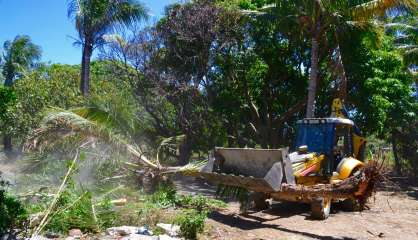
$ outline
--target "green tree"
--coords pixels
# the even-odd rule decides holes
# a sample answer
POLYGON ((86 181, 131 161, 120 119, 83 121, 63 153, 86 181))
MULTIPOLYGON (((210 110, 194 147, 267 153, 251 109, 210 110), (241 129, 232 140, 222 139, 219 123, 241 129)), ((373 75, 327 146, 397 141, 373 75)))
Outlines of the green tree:
POLYGON ((7 136, 10 137, 4 132, 5 128, 6 130, 5 121, 7 115, 7 111, 11 108, 9 107, 14 105, 16 100, 16 96, 13 90, 9 87, 0 86, 0 120, 1 132, 4 136, 5 134, 4 141, 6 147, 5 151, 10 151, 11 149, 11 138, 7 139, 6 135, 7 136), (8 145, 9 149, 6 149, 8 145))
MULTIPOLYGON (((309 76, 308 97, 306 109, 306 117, 314 117, 315 111, 315 100, 317 88, 320 52, 320 48, 331 49, 335 49, 335 58, 339 69, 340 85, 340 90, 344 99, 346 95, 347 78, 345 72, 340 49, 339 38, 344 31, 353 27, 363 27, 369 25, 374 17, 384 15, 388 9, 406 7, 412 9, 417 6, 415 1, 411 0, 384 0, 362 1, 347 1, 343 0, 339 1, 321 0, 298 0, 296 1, 277 1, 275 7, 284 19, 289 18, 293 18, 292 22, 297 22, 304 35, 310 40, 311 49, 310 52, 311 55, 309 76), (288 12, 287 16, 283 15, 283 9, 288 12), (334 40, 334 46, 327 45, 334 40)), ((280 18, 279 23, 289 24, 289 21, 283 21, 280 18)))
POLYGON ((403 153, 415 151, 410 150, 418 144, 416 139, 410 137, 416 130, 416 115, 418 106, 413 87, 414 77, 406 68, 407 64, 400 53, 396 48, 391 37, 382 36, 379 46, 375 46, 373 39, 368 38, 366 34, 359 35, 353 34, 351 39, 344 39, 342 43, 342 49, 347 59, 352 59, 351 61, 347 60, 344 65, 347 72, 350 92, 346 104, 347 110, 365 135, 374 135, 391 143, 393 147, 393 151, 395 155, 395 169, 399 174, 407 165, 417 168, 416 154, 403 155, 403 153))
POLYGON ((225 51, 221 52, 216 59, 215 66, 216 71, 212 72, 213 83, 209 89, 215 96, 212 107, 222 120, 223 126, 229 136, 227 143, 230 147, 259 146, 266 148, 273 148, 290 145, 291 133, 290 125, 295 122, 296 118, 303 117, 297 114, 303 109, 306 99, 302 97, 305 91, 307 77, 302 67, 307 64, 306 44, 292 34, 292 29, 279 27, 276 23, 278 16, 277 18, 265 17, 248 18, 243 22, 240 34, 246 38, 237 38, 237 42, 225 51))
POLYGON ((394 44, 398 50, 402 53, 405 63, 413 75, 414 73, 416 77, 415 84, 418 92, 418 73, 417 69, 418 63, 418 11, 413 11, 415 12, 404 14, 400 14, 393 16, 389 17, 385 26, 385 30, 386 34, 390 35, 394 40, 394 44))
POLYGON ((150 139, 164 138, 181 135, 185 136, 179 148, 178 159, 180 164, 186 164, 193 152, 205 151, 214 145, 213 141, 216 130, 211 128, 217 120, 211 115, 210 103, 216 93, 208 92, 208 86, 212 83, 211 73, 214 62, 218 53, 228 48, 235 39, 234 32, 240 17, 235 14, 214 5, 212 1, 203 0, 180 4, 174 4, 166 9, 166 14, 155 27, 134 33, 131 38, 123 40, 115 36, 108 49, 107 56, 115 65, 116 71, 122 70, 125 76, 129 76, 138 101, 149 115, 152 123, 153 134, 148 134, 150 139))
POLYGON ((79 65, 69 65, 55 64, 47 66, 43 66, 30 73, 16 81, 12 89, 16 99, 15 104, 9 105, 7 110, 3 115, 4 128, 1 129, 6 133, 12 135, 15 139, 24 141, 28 134, 39 125, 43 117, 43 113, 47 108, 56 107, 65 109, 84 106, 94 102, 94 104, 102 105, 106 109, 114 109, 118 108, 118 114, 128 115, 132 118, 137 118, 131 114, 135 112, 137 108, 132 102, 134 102, 130 87, 122 79, 113 75, 107 67, 107 63, 98 61, 94 61, 91 65, 91 93, 89 99, 83 99, 78 88, 79 78, 79 65))
POLYGON ((82 101, 78 89, 78 66, 62 65, 52 65, 50 66, 43 66, 29 73, 15 82, 13 86, 13 90, 16 99, 15 104, 10 104, 3 115, 3 126, 2 130, 4 134, 11 136, 18 142, 25 139, 32 129, 38 125, 42 117, 42 111, 47 107, 53 106, 58 107, 67 108, 81 105, 82 101))
POLYGON ((81 44, 82 48, 81 75, 80 86, 81 93, 85 96, 89 94, 90 86, 90 62, 94 49, 105 44, 104 35, 107 34, 113 30, 118 29, 122 26, 129 26, 140 20, 147 18, 147 11, 143 5, 134 0, 70 0, 68 6, 68 16, 74 19, 75 25, 79 35, 79 43, 81 44))
MULTIPOLYGON (((7 41, 4 43, 3 50, 2 73, 5 78, 4 85, 7 87, 11 87, 16 79, 21 77, 26 74, 36 66, 38 61, 41 56, 41 51, 40 47, 34 44, 31 40, 29 36, 21 35, 15 37, 14 41, 7 41)), ((12 152, 12 140, 11 136, 6 134, 3 139, 4 147, 5 152, 12 152)))

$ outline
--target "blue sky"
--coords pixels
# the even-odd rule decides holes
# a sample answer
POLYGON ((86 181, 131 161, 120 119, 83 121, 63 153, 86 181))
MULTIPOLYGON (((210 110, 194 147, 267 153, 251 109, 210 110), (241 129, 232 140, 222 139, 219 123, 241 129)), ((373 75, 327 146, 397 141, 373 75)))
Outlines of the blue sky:
MULTIPOLYGON (((81 48, 73 46, 74 39, 70 38, 77 36, 73 23, 67 17, 67 0, 0 0, 0 45, 2 46, 4 41, 11 40, 17 35, 29 35, 34 43, 42 47, 42 61, 46 62, 74 64, 79 63, 81 59, 81 48)), ((178 1, 174 0, 141 0, 150 10, 150 13, 153 19, 160 17, 163 12, 166 5, 178 1)))

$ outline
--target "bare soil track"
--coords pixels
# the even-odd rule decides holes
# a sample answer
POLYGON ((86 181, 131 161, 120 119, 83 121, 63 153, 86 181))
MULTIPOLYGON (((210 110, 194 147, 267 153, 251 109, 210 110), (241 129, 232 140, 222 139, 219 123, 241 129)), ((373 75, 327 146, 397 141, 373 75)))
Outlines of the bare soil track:
MULTIPOLYGON (((310 218, 310 205, 289 202, 273 203, 272 208, 261 212, 251 212, 244 216, 239 214, 239 205, 235 202, 230 202, 227 209, 212 213, 206 223, 207 233, 200 239, 238 239, 242 240, 281 239, 289 239, 293 240, 306 239, 341 240, 364 239, 387 239, 418 240, 418 187, 409 185, 401 185, 402 189, 394 190, 382 190, 378 192, 368 205, 370 209, 360 212, 344 212, 338 204, 334 204, 332 213, 328 219, 323 221, 314 220, 310 218)), ((192 180, 176 182, 181 192, 196 193, 201 189, 206 196, 210 191, 200 182, 193 184, 192 180)))

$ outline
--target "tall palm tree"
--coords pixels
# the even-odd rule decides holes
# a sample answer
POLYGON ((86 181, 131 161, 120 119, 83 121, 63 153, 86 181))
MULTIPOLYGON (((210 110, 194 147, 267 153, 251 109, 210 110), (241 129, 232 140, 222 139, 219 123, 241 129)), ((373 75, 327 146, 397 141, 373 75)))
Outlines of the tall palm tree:
POLYGON ((85 96, 89 94, 89 83, 90 63, 91 57, 95 48, 101 46, 105 43, 103 36, 108 33, 120 28, 120 27, 132 25, 136 22, 147 18, 147 11, 144 5, 134 0, 69 0, 68 5, 68 16, 74 20, 79 36, 79 42, 82 46, 81 76, 80 89, 83 95, 85 96))
POLYGON ((2 72, 5 79, 4 86, 12 86, 13 82, 22 75, 29 70, 36 66, 37 61, 41 58, 41 51, 40 47, 34 44, 31 40, 29 36, 23 35, 17 35, 13 41, 6 41, 3 46, 3 55, 2 72))
MULTIPOLYGON (((6 41, 3 46, 3 54, 1 64, 2 69, 2 73, 5 79, 4 84, 7 87, 11 87, 16 79, 17 79, 32 69, 36 66, 38 61, 41 57, 41 51, 40 47, 34 44, 31 40, 29 36, 23 35, 17 35, 13 41, 6 41)), ((12 152, 12 140, 11 136, 6 134, 3 138, 4 150, 6 152, 12 152)))
MULTIPOLYGON (((308 95, 306 114, 307 118, 314 117, 319 58, 319 51, 321 44, 325 42, 327 36, 334 36, 334 53, 340 80, 340 97, 346 98, 347 80, 341 55, 339 38, 343 32, 349 28, 363 28, 372 24, 371 20, 378 16, 384 15, 387 10, 393 9, 402 10, 407 8, 414 9, 417 5, 415 0, 369 0, 357 1, 335 0, 277 0, 275 5, 268 7, 271 9, 277 9, 279 14, 283 15, 283 9, 290 11, 284 18, 292 19, 291 22, 298 22, 305 36, 310 39, 311 47, 311 54, 309 78, 308 95)), ((287 22, 279 19, 283 23, 287 22)))

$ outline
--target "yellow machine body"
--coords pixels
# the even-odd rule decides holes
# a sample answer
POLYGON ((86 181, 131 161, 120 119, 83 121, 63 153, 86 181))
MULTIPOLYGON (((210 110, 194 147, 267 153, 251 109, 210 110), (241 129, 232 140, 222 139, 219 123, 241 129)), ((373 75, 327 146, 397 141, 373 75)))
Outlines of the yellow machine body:
POLYGON ((308 158, 303 162, 296 163, 292 165, 293 170, 296 181, 297 184, 312 185, 322 181, 323 177, 318 176, 321 170, 321 166, 323 161, 326 157, 324 155, 310 154, 309 158, 308 158))
POLYGON ((361 159, 363 158, 362 153, 362 147, 364 152, 364 147, 366 143, 367 142, 365 138, 354 133, 353 134, 353 145, 354 155, 357 159, 361 159))
MULTIPOLYGON (((299 154, 299 157, 291 156, 297 161, 292 164, 296 181, 297 184, 311 185, 321 183, 335 183, 351 176, 355 170, 364 167, 363 158, 364 158, 363 154, 366 142, 365 138, 361 136, 358 130, 352 122, 347 119, 343 110, 343 102, 338 98, 333 100, 331 108, 332 113, 329 119, 330 121, 341 122, 336 124, 336 131, 345 131, 345 133, 349 133, 351 146, 352 150, 350 154, 341 154, 340 161, 334 164, 332 168, 332 174, 328 173, 328 177, 323 174, 326 166, 329 166, 326 161, 337 161, 333 159, 326 159, 331 157, 330 156, 313 152, 305 151, 308 146, 300 146, 299 148, 304 150, 304 153, 299 154), (298 160, 303 156, 305 157, 305 161, 298 160)), ((325 123, 328 119, 311 119, 310 121, 313 125, 317 126, 323 122, 325 123)), ((336 152, 341 151, 344 147, 339 145, 339 140, 336 139, 333 146, 336 152)), ((298 155, 298 153, 291 153, 294 154, 298 155)))
POLYGON ((355 170, 364 167, 364 163, 352 157, 348 157, 350 158, 345 158, 342 160, 337 168, 338 178, 341 180, 345 179, 351 176, 351 174, 355 172, 355 170))

